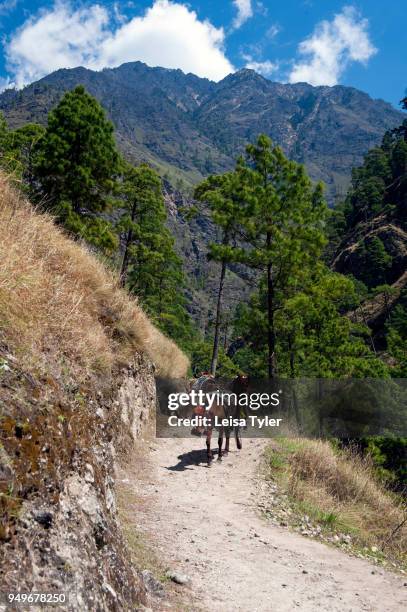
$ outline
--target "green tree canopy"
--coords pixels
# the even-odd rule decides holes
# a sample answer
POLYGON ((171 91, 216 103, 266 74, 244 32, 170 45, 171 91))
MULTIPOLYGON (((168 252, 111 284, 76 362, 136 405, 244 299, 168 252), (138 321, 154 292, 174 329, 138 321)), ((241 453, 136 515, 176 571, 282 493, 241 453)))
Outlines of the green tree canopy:
POLYGON ((0 112, 0 165, 7 174, 18 183, 23 190, 28 191, 32 188, 34 180, 33 175, 33 169, 34 155, 39 142, 43 136, 45 132, 44 128, 37 124, 27 124, 15 130, 9 130, 3 115, 0 112))
POLYGON ((302 166, 287 159, 280 148, 274 145, 267 136, 261 135, 256 144, 247 146, 245 173, 245 180, 248 188, 252 190, 254 201, 253 213, 246 223, 246 239, 252 246, 248 260, 249 265, 265 272, 267 304, 268 375, 273 376, 276 370, 276 338, 275 315, 289 295, 296 292, 302 278, 320 256, 326 241, 323 230, 327 209, 323 197, 321 184, 314 187, 302 166))
POLYGON ((127 166, 124 173, 121 189, 122 215, 117 226, 120 235, 123 252, 121 270, 122 283, 138 296, 142 305, 161 329, 185 348, 193 340, 195 335, 190 318, 185 307, 186 300, 184 295, 185 283, 181 260, 175 250, 173 237, 165 224, 167 217, 160 178, 154 170, 145 164, 135 167, 127 166))
MULTIPOLYGON (((307 280, 303 282, 301 289, 285 299, 275 316, 276 350, 280 376, 293 378, 300 377, 322 377, 327 378, 347 376, 360 377, 366 376, 381 377, 388 375, 387 366, 370 350, 368 341, 369 329, 354 325, 342 312, 342 307, 354 292, 353 281, 340 274, 334 273, 317 261, 307 280)), ((253 294, 248 306, 241 305, 235 327, 235 333, 244 339, 244 346, 235 353, 234 360, 241 368, 253 375, 262 376, 266 375, 265 359, 267 351, 267 305, 266 284, 264 279, 260 286, 260 290, 253 294)))
POLYGON ((116 243, 110 224, 99 215, 108 210, 116 187, 116 179, 120 170, 120 157, 117 151, 111 122, 107 120, 104 111, 96 99, 86 92, 83 86, 79 86, 65 94, 55 109, 49 113, 47 130, 38 147, 34 171, 38 184, 37 196, 47 209, 51 210, 64 225, 72 232, 79 235, 89 242, 108 250, 114 248, 116 243))
MULTIPOLYGON (((374 148, 367 153, 361 166, 353 170, 351 185, 344 203, 339 206, 339 210, 343 213, 346 221, 346 229, 351 229, 361 222, 365 222, 383 212, 394 210, 393 214, 405 225, 407 221, 407 120, 404 121, 401 126, 389 131, 384 135, 381 146, 374 148)), ((334 217, 334 221, 338 220, 337 213, 334 217)))

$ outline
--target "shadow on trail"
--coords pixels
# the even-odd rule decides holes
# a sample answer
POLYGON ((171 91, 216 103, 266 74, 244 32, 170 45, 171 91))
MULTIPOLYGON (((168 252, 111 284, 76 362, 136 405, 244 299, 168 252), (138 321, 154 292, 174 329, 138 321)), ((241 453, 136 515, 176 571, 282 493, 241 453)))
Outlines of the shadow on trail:
MULTIPOLYGON (((184 471, 188 469, 192 469, 193 466, 209 467, 207 463, 206 450, 202 449, 203 450, 193 450, 186 453, 182 454, 177 457, 179 461, 178 463, 172 466, 167 466, 164 468, 170 471, 184 471)), ((218 450, 212 449, 213 454, 214 456, 218 454, 218 450)))

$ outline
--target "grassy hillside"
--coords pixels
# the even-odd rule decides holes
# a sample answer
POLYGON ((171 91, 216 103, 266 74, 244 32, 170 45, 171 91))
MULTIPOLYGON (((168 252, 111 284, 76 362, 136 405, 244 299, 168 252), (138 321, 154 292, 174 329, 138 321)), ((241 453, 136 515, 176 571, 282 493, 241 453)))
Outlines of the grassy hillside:
POLYGON ((102 262, 82 245, 67 238, 61 229, 57 228, 50 217, 38 213, 9 186, 6 177, 0 176, 0 347, 16 356, 28 371, 48 371, 51 365, 62 373, 68 369, 71 375, 81 380, 93 375, 110 373, 114 367, 124 363, 137 351, 145 351, 163 376, 182 376, 188 367, 187 359, 179 349, 153 326, 134 299, 119 288, 117 278, 102 262))
POLYGON ((273 498, 277 490, 286 496, 287 503, 284 508, 270 505, 270 497, 265 497, 266 512, 273 516, 281 512, 281 518, 296 527, 301 533, 343 546, 348 551, 382 562, 393 561, 405 568, 407 563, 406 550, 407 539, 406 508, 402 499, 389 491, 379 479, 369 458, 352 451, 335 449, 328 441, 290 438, 280 440, 268 448, 264 459, 265 475, 274 488, 273 498))
POLYGON ((82 245, 67 238, 50 217, 37 212, 12 189, 4 176, 0 176, 0 545, 0 580, 7 591, 69 592, 75 609, 92 609, 96 600, 101 610, 133 609, 146 600, 142 581, 131 561, 117 521, 114 483, 116 459, 124 454, 155 408, 154 371, 166 376, 185 376, 189 361, 179 348, 154 327, 135 300, 118 287, 118 281, 112 272, 82 245))

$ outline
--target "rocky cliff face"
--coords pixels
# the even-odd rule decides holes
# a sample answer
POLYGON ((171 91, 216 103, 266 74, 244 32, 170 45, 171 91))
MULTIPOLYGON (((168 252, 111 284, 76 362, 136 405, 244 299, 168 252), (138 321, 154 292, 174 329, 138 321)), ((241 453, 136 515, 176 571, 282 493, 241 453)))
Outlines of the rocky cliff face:
POLYGON ((143 583, 128 557, 117 519, 114 480, 115 462, 120 461, 153 415, 155 408, 155 388, 153 367, 141 354, 135 356, 134 361, 108 380, 100 381, 92 390, 83 388, 64 389, 56 379, 43 380, 25 376, 18 366, 18 359, 3 352, 1 378, 2 438, 0 475, 3 493, 1 497, 1 520, 2 540, 1 579, 3 592, 27 592, 62 593, 66 595, 69 610, 133 610, 142 602, 147 603, 143 583))

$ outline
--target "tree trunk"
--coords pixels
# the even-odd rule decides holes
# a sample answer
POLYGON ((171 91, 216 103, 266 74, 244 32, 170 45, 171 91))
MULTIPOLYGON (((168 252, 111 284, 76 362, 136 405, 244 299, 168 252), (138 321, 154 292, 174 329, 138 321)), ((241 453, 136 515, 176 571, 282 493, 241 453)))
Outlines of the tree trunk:
POLYGON ((120 274, 120 283, 123 288, 126 284, 127 278, 127 270, 129 262, 129 247, 131 243, 133 233, 130 228, 127 233, 125 241, 125 245, 122 263, 120 274))
POLYGON ((211 366, 210 370, 212 375, 215 376, 216 374, 217 365, 219 349, 220 335, 221 311, 222 295, 224 286, 224 282, 226 273, 226 261, 222 261, 221 273, 220 278, 218 293, 216 313, 215 328, 212 356, 211 362, 211 366))
MULTIPOLYGON (((133 230, 131 226, 127 232, 125 241, 125 245, 122 263, 120 274, 120 283, 123 288, 126 284, 127 278, 127 270, 129 263, 129 249, 131 242, 133 238, 133 230)), ((132 207, 130 218, 133 225, 136 214, 137 204, 134 200, 132 207)))
MULTIPOLYGON (((271 379, 275 377, 275 341, 274 318, 273 301, 274 303, 274 287, 272 273, 272 264, 270 260, 267 265, 267 301, 268 323, 268 377, 271 379)), ((267 248, 270 249, 271 243, 271 233, 267 232, 267 248)))
POLYGON ((226 353, 227 345, 228 336, 229 326, 229 318, 228 318, 225 323, 224 332, 223 349, 226 353))
POLYGON ((163 309, 162 306, 163 282, 163 278, 161 275, 159 283, 159 299, 158 316, 160 320, 161 318, 163 309))
POLYGON ((317 377, 316 382, 316 396, 318 408, 318 432, 319 438, 322 438, 323 432, 323 426, 324 418, 321 400, 322 400, 323 395, 321 379, 317 377))
POLYGON ((301 425, 299 412, 298 407, 298 403, 296 390, 295 373, 295 357, 291 339, 288 340, 290 359, 290 373, 292 388, 292 404, 294 412, 298 433, 301 432, 301 425))

